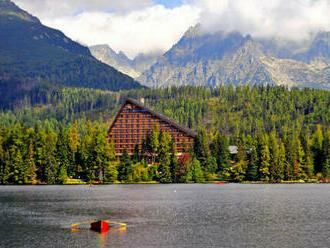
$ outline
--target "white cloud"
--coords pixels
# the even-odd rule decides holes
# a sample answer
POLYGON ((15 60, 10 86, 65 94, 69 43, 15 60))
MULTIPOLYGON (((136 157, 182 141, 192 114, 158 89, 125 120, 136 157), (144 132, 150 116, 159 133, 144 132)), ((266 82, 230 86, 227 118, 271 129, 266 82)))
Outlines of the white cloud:
POLYGON ((140 10, 124 13, 85 12, 76 16, 61 17, 53 19, 44 18, 43 23, 49 26, 57 28, 61 30, 72 39, 81 41, 87 45, 108 44, 117 52, 121 50, 125 52, 131 58, 140 53, 158 52, 157 51, 163 52, 169 49, 181 36, 189 27, 196 24, 199 16, 199 10, 194 7, 186 5, 172 9, 167 9, 160 5, 156 5, 140 10))
POLYGON ((265 37, 274 36, 294 40, 305 39, 312 33, 324 30, 330 30, 330 0, 274 0, 270 1, 266 0, 223 0, 219 1, 209 0, 196 0, 195 5, 202 10, 200 20, 205 30, 210 31, 219 31, 217 30, 231 31, 235 30, 243 33, 259 37, 265 37))
POLYGON ((61 30, 72 39, 80 41, 88 45, 108 44, 116 51, 124 51, 128 56, 132 57, 141 52, 145 53, 159 51, 165 52, 176 42, 189 27, 200 22, 206 31, 237 31, 257 37, 266 37, 275 36, 294 40, 307 38, 310 34, 323 30, 330 30, 330 0, 194 0, 184 1, 184 5, 172 9, 168 9, 161 5, 154 4, 152 0, 68 0, 64 1, 46 0, 13 0, 20 6, 40 18, 44 24, 61 30))
POLYGON ((83 11, 87 12, 92 11, 97 11, 106 12, 111 10, 122 11, 129 11, 138 9, 146 7, 152 5, 153 0, 67 0, 63 1, 53 0, 12 0, 16 3, 21 7, 30 11, 36 15, 41 18, 48 18, 53 17, 57 18, 63 16, 74 15, 79 12, 83 11))

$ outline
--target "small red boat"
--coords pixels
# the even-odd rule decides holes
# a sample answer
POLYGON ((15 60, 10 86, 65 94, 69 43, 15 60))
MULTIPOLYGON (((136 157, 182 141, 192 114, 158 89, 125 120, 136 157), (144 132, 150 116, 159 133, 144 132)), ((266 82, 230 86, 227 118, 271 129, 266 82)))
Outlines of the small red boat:
POLYGON ((77 230, 79 226, 90 224, 90 229, 97 232, 104 233, 108 231, 110 227, 111 224, 113 229, 118 229, 118 226, 121 226, 121 229, 126 229, 126 223, 121 223, 112 221, 102 220, 92 220, 94 221, 89 221, 77 223, 71 225, 72 230, 77 230))
POLYGON ((215 184, 220 185, 224 185, 226 183, 222 182, 215 182, 215 184))
POLYGON ((101 233, 107 232, 109 229, 109 223, 106 221, 100 220, 98 221, 92 222, 91 225, 90 229, 101 233))

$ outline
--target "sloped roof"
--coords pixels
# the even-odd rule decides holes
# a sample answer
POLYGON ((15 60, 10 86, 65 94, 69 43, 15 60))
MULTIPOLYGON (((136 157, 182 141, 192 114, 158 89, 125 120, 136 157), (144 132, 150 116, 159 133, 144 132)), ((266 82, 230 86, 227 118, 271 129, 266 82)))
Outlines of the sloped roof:
MULTIPOLYGON (((122 110, 124 106, 128 103, 132 104, 140 108, 145 110, 150 113, 167 123, 170 124, 181 131, 192 137, 196 137, 196 133, 190 129, 183 126, 177 123, 166 116, 157 112, 142 104, 134 99, 130 98, 126 98, 125 102, 120 110, 117 115, 115 119, 116 119, 119 114, 122 110)), ((112 128, 112 125, 115 123, 112 123, 111 126, 112 128)))

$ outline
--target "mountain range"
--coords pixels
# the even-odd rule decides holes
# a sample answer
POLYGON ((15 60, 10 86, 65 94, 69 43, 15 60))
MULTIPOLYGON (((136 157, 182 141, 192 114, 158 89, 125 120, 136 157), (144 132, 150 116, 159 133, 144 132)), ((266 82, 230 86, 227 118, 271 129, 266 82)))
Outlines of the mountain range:
POLYGON ((309 87, 317 89, 330 89, 330 32, 321 32, 314 36, 311 40, 303 42, 296 42, 272 38, 264 39, 256 38, 236 32, 204 32, 200 25, 189 28, 179 41, 170 49, 162 55, 154 54, 140 54, 133 59, 128 58, 123 52, 116 53, 107 45, 100 45, 87 48, 65 36, 61 31, 44 26, 38 19, 21 9, 9 0, 0 0, 0 90, 0 98, 5 89, 10 89, 10 84, 15 84, 14 88, 27 90, 41 84, 76 87, 96 88, 114 91, 141 88, 141 84, 150 87, 165 87, 173 85, 200 85, 210 87, 215 87, 219 85, 284 85, 290 87, 309 87))
POLYGON ((275 40, 271 46, 269 40, 259 40, 253 39, 250 35, 244 36, 237 32, 227 33, 222 32, 212 33, 203 33, 199 25, 197 25, 186 32, 179 42, 168 51, 153 65, 138 78, 137 80, 143 84, 152 87, 163 87, 171 85, 204 85, 208 86, 227 85, 232 84, 236 86, 247 84, 252 85, 256 84, 277 85, 330 89, 330 58, 329 54, 330 48, 330 32, 326 33, 319 33, 311 43, 307 50, 297 49, 293 50, 288 47, 279 45, 275 40))
MULTIPOLYGON (((323 89, 330 89, 330 32, 322 32, 316 35, 311 41, 299 42, 281 40, 273 38, 265 39, 255 39, 249 35, 244 36, 238 32, 224 33, 226 32, 204 33, 200 25, 196 25, 188 30, 178 42, 168 51, 157 58, 155 63, 153 64, 139 76, 135 76, 139 82, 149 87, 165 87, 173 85, 201 85, 209 87, 215 87, 219 85, 277 85, 284 85, 290 87, 307 87, 323 89)), ((107 60, 103 60, 109 53, 104 50, 99 53, 91 52, 94 56, 119 69, 125 67, 116 56, 108 56, 107 60)), ((120 56, 126 56, 120 52, 120 56)))
POLYGON ((156 54, 142 54, 137 55, 134 59, 130 59, 121 51, 117 53, 108 45, 97 45, 89 47, 91 52, 94 57, 101 61, 134 78, 139 77, 145 70, 149 69, 151 65, 155 63, 160 55, 156 54))
POLYGON ((27 87, 31 87, 40 83, 44 83, 52 85, 59 85, 76 87, 97 88, 114 91, 126 89, 141 88, 140 84, 130 77, 103 63, 93 57, 88 48, 83 46, 67 37, 60 31, 45 26, 35 17, 21 9, 9 0, 0 0, 0 80, 1 84, 19 81, 27 87))

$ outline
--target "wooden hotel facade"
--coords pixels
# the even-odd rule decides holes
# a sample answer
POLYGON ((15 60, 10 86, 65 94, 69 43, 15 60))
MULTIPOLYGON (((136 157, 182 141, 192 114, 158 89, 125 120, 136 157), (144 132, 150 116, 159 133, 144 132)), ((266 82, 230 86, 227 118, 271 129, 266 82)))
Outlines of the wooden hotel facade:
POLYGON ((152 110, 135 100, 128 97, 123 105, 111 125, 108 133, 110 138, 114 140, 115 148, 117 155, 121 155, 126 148, 128 154, 133 154, 136 144, 138 144, 140 152, 142 148, 142 142, 153 129, 156 124, 158 126, 160 131, 169 133, 175 140, 176 146, 176 151, 177 155, 188 152, 192 146, 196 135, 193 131, 182 126, 176 123, 165 116, 152 110))

